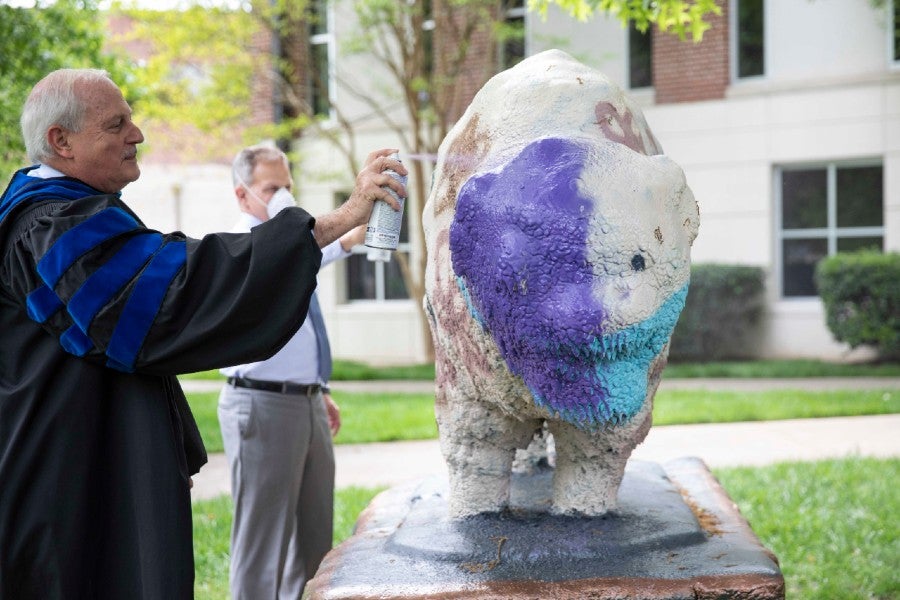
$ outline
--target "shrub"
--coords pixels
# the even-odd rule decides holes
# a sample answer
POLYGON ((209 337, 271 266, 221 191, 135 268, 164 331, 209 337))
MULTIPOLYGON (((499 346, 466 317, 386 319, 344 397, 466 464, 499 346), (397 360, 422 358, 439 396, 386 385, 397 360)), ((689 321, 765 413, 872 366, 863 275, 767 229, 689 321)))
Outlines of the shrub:
POLYGON ((694 264, 691 268, 691 284, 685 307, 673 333, 669 356, 672 361, 699 360, 708 361, 755 357, 757 346, 752 339, 762 314, 764 303, 764 273, 762 268, 752 266, 709 264, 694 264))
POLYGON ((865 344, 873 346, 884 359, 900 359, 900 253, 883 253, 871 250, 850 253, 839 253, 822 260, 816 267, 815 281, 825 307, 827 325, 837 340, 844 342, 853 347, 865 344))

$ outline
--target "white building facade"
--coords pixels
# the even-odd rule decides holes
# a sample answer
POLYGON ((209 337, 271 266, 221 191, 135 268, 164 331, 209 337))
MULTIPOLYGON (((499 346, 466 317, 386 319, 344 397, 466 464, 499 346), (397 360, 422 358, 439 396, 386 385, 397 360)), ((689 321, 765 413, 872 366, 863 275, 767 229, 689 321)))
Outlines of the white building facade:
MULTIPOLYGON (((760 266, 766 273, 766 307, 758 357, 850 360, 867 355, 835 341, 825 323, 824 311, 811 279, 816 261, 838 251, 873 246, 885 251, 900 251, 900 57, 897 0, 880 3, 867 0, 721 0, 722 16, 714 17, 701 45, 656 32, 647 37, 621 27, 617 19, 601 16, 582 24, 553 9, 545 20, 534 14, 525 15, 525 54, 530 55, 556 46, 600 71, 628 91, 641 105, 650 126, 667 154, 682 166, 700 207, 702 227, 693 248, 694 262, 760 266)), ((406 297, 396 259, 388 263, 368 262, 364 253, 323 270, 318 283, 335 356, 344 359, 399 364, 422 362, 426 355, 418 298, 406 297)), ((348 58, 341 51, 341 39, 352 35, 356 22, 349 1, 329 2, 326 23, 312 39, 319 57, 327 57, 330 99, 355 125, 360 161, 370 149, 402 146, 396 135, 357 96, 341 88, 340 81, 352 81, 368 93, 382 96, 384 106, 401 107, 387 85, 389 78, 361 54, 348 58)), ((295 176, 302 205, 315 215, 335 207, 353 186, 344 158, 330 143, 308 135, 298 147, 302 161, 295 176)), ((186 191, 161 182, 172 202, 155 207, 163 218, 181 218, 181 228, 192 235, 229 227, 236 208, 231 206, 213 218, 200 207, 195 215, 175 198, 186 191)), ((211 169, 204 180, 194 182, 213 203, 231 196, 227 170, 211 169)), ((400 249, 414 255, 419 227, 411 227, 400 249)), ((153 186, 157 175, 146 171, 141 184, 153 186)))

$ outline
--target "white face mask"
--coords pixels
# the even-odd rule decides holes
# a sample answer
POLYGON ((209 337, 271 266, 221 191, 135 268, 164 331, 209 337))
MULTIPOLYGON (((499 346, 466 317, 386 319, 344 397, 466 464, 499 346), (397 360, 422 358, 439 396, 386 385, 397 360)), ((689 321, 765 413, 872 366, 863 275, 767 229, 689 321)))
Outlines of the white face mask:
POLYGON ((296 205, 295 201, 290 191, 283 187, 279 188, 273 195, 267 203, 260 198, 243 180, 239 178, 241 183, 252 198, 256 202, 261 206, 265 208, 267 214, 270 219, 276 216, 282 209, 296 205))
POLYGON ((266 212, 270 219, 274 217, 282 210, 289 207, 296 206, 294 199, 290 191, 283 187, 277 190, 266 205, 266 212))

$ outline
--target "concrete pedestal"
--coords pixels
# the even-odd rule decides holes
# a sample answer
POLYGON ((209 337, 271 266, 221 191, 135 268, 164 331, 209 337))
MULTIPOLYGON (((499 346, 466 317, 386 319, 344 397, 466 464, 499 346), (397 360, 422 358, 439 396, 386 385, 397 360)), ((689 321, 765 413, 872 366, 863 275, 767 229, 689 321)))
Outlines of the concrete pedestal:
POLYGON ((630 461, 618 494, 619 506, 614 513, 592 518, 553 516, 543 512, 549 504, 552 471, 516 476, 512 483, 510 511, 451 521, 447 516, 447 481, 441 478, 428 478, 388 490, 377 496, 361 516, 354 535, 330 553, 307 588, 308 598, 326 600, 392 598, 415 599, 594 599, 692 600, 717 598, 763 600, 784 598, 784 582, 775 557, 763 547, 726 493, 699 459, 685 458, 664 464, 630 461))

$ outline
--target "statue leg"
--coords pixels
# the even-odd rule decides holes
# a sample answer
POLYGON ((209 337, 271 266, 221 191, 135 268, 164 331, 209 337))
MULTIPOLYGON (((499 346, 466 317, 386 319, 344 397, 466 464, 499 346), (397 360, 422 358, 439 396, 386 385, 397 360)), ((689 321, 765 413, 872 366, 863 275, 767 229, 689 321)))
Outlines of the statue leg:
POLYGON ((536 427, 534 421, 524 422, 507 416, 495 407, 486 403, 471 399, 464 401, 447 399, 439 390, 436 405, 436 413, 442 452, 448 467, 450 489, 449 508, 450 516, 456 518, 487 512, 498 512, 506 508, 509 502, 511 469, 516 448, 526 446, 536 427))
POLYGON ((590 516, 601 515, 615 508, 618 489, 622 479, 626 463, 633 450, 644 438, 649 430, 652 417, 652 401, 647 401, 639 413, 628 424, 604 428, 594 432, 584 431, 567 422, 559 421, 549 422, 549 428, 554 437, 556 453, 556 469, 553 482, 553 512, 557 514, 578 514, 590 516))

